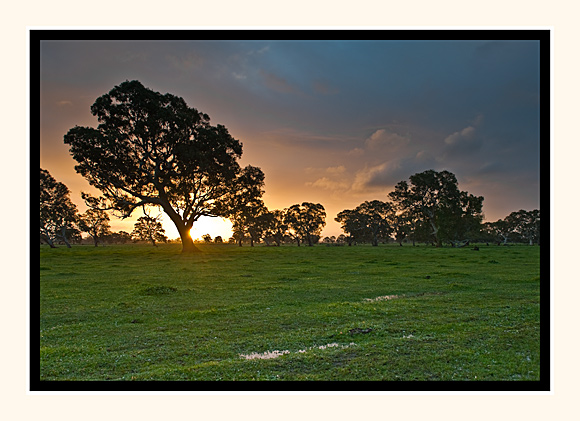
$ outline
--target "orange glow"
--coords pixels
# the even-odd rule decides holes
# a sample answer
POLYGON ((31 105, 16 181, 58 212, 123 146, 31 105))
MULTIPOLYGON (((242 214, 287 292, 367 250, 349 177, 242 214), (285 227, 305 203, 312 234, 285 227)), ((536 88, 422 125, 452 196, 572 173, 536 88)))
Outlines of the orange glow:
POLYGON ((224 242, 227 242, 232 235, 232 223, 227 219, 216 217, 201 217, 198 221, 193 224, 190 234, 194 241, 197 240, 201 240, 202 235, 209 234, 213 240, 217 236, 221 236, 224 242))

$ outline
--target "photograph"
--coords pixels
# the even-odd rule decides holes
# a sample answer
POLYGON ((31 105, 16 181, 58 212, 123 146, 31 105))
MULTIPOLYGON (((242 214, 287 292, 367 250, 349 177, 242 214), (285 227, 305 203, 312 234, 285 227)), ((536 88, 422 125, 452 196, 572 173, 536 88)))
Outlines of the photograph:
POLYGON ((34 166, 36 132, 40 140, 40 243, 30 240, 30 391, 300 392, 551 392, 550 166, 551 162, 551 29, 318 29, 222 29, 206 30, 32 29, 29 34, 30 87, 30 207, 36 193, 34 166), (540 206, 545 218, 540 228, 540 206))

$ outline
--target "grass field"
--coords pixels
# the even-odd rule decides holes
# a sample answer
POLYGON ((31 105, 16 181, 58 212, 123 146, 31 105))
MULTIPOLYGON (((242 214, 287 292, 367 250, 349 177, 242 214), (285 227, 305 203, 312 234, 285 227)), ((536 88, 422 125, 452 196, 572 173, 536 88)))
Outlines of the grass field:
POLYGON ((192 256, 180 256, 180 245, 131 245, 102 247, 40 248, 40 380, 443 380, 540 380, 540 248, 536 246, 480 246, 480 250, 386 245, 345 247, 239 247, 228 245, 200 245, 202 253, 192 256))

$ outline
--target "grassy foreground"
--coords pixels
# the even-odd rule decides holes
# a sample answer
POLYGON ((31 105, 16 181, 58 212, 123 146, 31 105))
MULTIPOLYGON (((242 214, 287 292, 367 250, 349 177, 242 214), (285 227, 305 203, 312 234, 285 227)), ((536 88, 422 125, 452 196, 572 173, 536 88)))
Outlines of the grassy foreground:
POLYGON ((181 256, 179 245, 150 246, 131 245, 99 247, 81 246, 53 249, 40 247, 40 380, 448 380, 540 380, 540 248, 536 246, 480 246, 480 250, 386 245, 345 247, 239 247, 227 245, 201 245, 202 253, 192 256, 181 256))

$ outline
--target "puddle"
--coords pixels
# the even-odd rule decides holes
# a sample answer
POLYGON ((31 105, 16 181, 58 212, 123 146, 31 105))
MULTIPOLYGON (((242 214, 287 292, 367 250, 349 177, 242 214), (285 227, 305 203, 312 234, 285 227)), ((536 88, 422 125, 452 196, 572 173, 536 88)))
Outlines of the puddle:
MULTIPOLYGON (((240 354, 239 356, 247 360, 258 359, 274 359, 286 354, 292 353, 288 350, 279 351, 278 349, 273 351, 267 351, 263 353, 258 353, 254 352, 250 354, 240 354)), ((323 350, 329 348, 338 348, 343 349, 347 348, 351 346, 355 346, 356 344, 351 342, 350 344, 346 345, 341 345, 337 343, 332 343, 324 345, 310 347, 293 352, 296 353, 305 353, 311 350, 316 349, 323 350)))
POLYGON ((397 295, 384 295, 386 296, 381 296, 374 298, 365 298, 364 301, 367 302, 374 302, 391 300, 399 298, 401 298, 401 296, 397 295))

